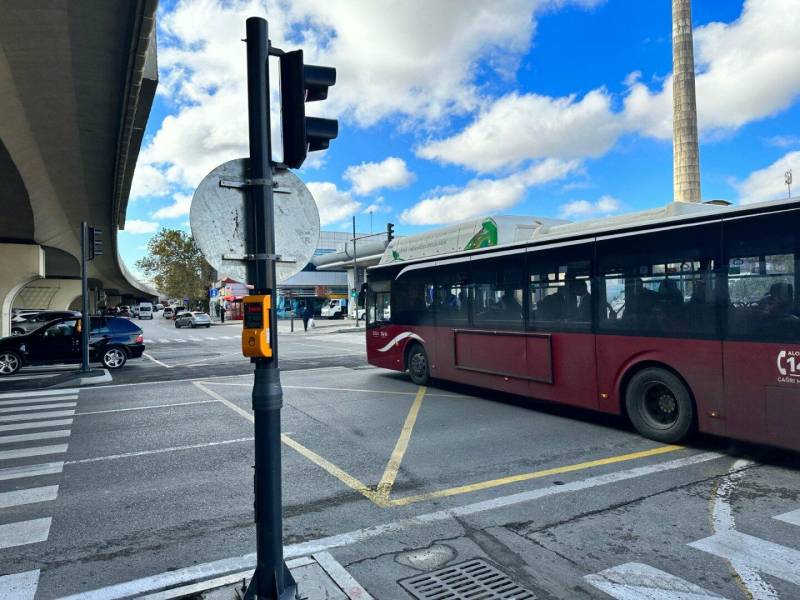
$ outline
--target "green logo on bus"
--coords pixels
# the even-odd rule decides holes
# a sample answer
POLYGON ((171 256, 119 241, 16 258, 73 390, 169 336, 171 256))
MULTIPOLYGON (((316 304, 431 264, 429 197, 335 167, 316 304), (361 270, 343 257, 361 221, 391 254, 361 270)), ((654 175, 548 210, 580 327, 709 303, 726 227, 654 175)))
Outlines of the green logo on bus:
POLYGON ((498 233, 497 226, 494 220, 490 218, 483 222, 480 231, 472 237, 463 250, 471 250, 479 248, 483 248, 497 245, 498 233))

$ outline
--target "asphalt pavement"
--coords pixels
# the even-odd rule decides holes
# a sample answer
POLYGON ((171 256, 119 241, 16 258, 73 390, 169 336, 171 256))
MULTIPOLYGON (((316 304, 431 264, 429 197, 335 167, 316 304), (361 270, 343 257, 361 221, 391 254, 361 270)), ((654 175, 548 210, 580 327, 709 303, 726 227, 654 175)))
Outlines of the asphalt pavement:
MULTIPOLYGON (((441 384, 420 389, 401 374, 366 366, 362 332, 282 334, 284 527, 287 558, 328 552, 376 599, 414 598, 410 591, 419 578, 444 567, 482 572, 473 561, 482 560, 537 598, 798 598, 800 594, 800 455, 703 437, 686 446, 666 446, 639 437, 623 420, 501 396, 488 391, 441 384)), ((239 325, 215 326, 208 330, 175 330, 170 322, 143 322, 149 358, 131 362, 109 385, 44 392, 4 392, 0 397, 0 598, 123 598, 254 567, 254 528, 252 521, 252 366, 237 354, 239 325)))

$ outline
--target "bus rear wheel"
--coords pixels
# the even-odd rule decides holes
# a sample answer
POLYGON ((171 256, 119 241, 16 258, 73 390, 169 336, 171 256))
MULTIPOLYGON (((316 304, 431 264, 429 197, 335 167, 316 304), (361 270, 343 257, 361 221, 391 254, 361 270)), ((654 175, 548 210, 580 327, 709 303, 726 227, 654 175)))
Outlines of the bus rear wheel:
POLYGON ((685 438, 691 430, 695 419, 695 409, 690 393, 678 376, 664 369, 654 367, 641 370, 632 377, 626 389, 625 400, 628 417, 638 432, 648 438, 665 443, 675 443, 685 438))
POLYGON ((412 382, 418 385, 427 385, 430 379, 430 374, 428 357, 424 348, 419 344, 414 344, 408 352, 407 359, 407 369, 412 382))

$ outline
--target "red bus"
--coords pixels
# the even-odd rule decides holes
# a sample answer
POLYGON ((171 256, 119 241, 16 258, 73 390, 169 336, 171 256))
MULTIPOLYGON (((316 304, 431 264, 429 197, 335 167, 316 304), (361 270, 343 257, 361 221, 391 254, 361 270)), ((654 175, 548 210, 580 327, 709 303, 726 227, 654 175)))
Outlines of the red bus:
POLYGON ((625 415, 643 436, 666 443, 678 442, 693 430, 800 450, 800 200, 753 205, 701 207, 688 213, 643 220, 613 218, 552 228, 527 242, 379 265, 368 269, 367 352, 371 365, 407 372, 417 385, 436 378, 598 411, 625 415))

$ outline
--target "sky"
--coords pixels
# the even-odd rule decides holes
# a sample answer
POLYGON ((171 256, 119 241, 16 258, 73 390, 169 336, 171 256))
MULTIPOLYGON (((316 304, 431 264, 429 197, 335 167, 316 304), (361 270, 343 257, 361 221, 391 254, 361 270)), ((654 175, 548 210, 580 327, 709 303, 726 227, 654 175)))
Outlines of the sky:
MULTIPOLYGON (((159 85, 133 180, 125 230, 119 236, 121 254, 129 266, 146 253, 147 240, 162 227, 189 229, 189 209, 194 188, 215 165, 247 155, 245 19, 250 16, 267 17, 272 44, 285 50, 303 49, 306 63, 336 67, 337 80, 326 101, 306 104, 306 115, 339 119, 339 135, 327 151, 312 153, 297 173, 317 201, 323 230, 349 230, 355 214, 359 231, 382 231, 392 221, 396 234, 406 235, 489 214, 531 215, 579 220, 663 206, 672 199, 672 107, 671 2, 667 0, 309 0, 275 1, 161 0, 158 12, 159 85)), ((692 0, 702 196, 741 204, 787 197, 784 173, 793 167, 800 187, 800 15, 796 0, 692 0)), ((272 89, 273 150, 280 158, 279 91, 272 89)))

